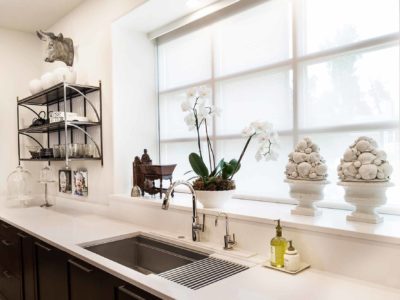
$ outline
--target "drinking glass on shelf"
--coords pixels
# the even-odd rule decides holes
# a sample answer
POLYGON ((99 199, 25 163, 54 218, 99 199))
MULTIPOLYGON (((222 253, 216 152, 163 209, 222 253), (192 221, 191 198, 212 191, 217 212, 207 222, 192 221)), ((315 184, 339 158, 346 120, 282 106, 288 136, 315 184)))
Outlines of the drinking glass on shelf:
POLYGON ((53 145, 53 154, 54 158, 60 158, 61 156, 60 149, 60 145, 53 145))
POLYGON ((78 144, 78 149, 79 157, 85 157, 85 144, 78 144))
POLYGON ((92 158, 97 157, 97 149, 95 145, 93 144, 85 144, 84 147, 84 157, 88 158, 92 158))
POLYGON ((66 154, 66 149, 65 144, 60 144, 62 145, 59 145, 60 158, 65 158, 66 154))
POLYGON ((66 148, 66 152, 68 153, 68 157, 74 158, 72 157, 74 157, 73 153, 74 154, 73 148, 73 144, 68 144, 66 148))

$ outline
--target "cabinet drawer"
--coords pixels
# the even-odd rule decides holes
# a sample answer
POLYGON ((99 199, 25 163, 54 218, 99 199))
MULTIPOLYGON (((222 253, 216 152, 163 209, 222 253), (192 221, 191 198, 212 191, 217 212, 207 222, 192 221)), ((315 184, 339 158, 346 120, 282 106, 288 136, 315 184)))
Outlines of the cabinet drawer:
POLYGON ((0 292, 5 299, 10 300, 22 300, 22 283, 20 279, 16 277, 16 276, 6 269, 2 267, 0 267, 0 292))
POLYGON ((0 265, 7 269, 10 272, 19 278, 21 278, 21 252, 19 242, 18 243, 12 242, 9 240, 1 239, 0 242, 0 265))
POLYGON ((161 300, 161 299, 149 293, 134 286, 126 284, 118 287, 116 293, 117 297, 116 300, 161 300))
POLYGON ((19 242, 19 236, 17 235, 17 231, 15 228, 8 224, 0 221, 0 238, 9 242, 17 245, 19 242))

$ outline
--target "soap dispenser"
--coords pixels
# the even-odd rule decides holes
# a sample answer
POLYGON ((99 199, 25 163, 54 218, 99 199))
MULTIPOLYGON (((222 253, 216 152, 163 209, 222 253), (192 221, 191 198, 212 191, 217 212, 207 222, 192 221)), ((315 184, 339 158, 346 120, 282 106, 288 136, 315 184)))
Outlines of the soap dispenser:
POLYGON ((270 262, 272 266, 280 268, 284 267, 284 257, 287 245, 286 239, 282 237, 282 228, 280 224, 280 220, 276 220, 277 224, 276 229, 276 236, 272 239, 270 243, 271 249, 271 255, 270 262))
POLYGON ((298 271, 300 268, 300 256, 297 250, 293 247, 292 242, 293 241, 289 241, 289 246, 285 253, 284 258, 284 266, 287 271, 294 272, 298 271))

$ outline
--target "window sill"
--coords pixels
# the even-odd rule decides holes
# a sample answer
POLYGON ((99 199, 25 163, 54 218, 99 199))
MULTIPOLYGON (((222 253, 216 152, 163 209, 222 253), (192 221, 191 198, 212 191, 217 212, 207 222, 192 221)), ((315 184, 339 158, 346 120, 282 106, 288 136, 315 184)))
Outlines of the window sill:
MULTIPOLYGON (((246 200, 262 202, 266 202, 284 204, 290 204, 294 205, 298 202, 295 200, 290 198, 286 198, 282 197, 280 198, 274 197, 276 198, 269 197, 255 196, 243 194, 236 194, 232 197, 239 200, 246 200)), ((353 210, 353 206, 343 201, 323 200, 316 203, 316 206, 320 208, 334 209, 350 211, 353 210)), ((395 215, 400 216, 400 206, 395 206, 388 205, 381 207, 377 208, 377 212, 383 214, 395 215)))
MULTIPOLYGON (((322 208, 322 215, 317 217, 300 216, 291 214, 292 204, 287 204, 257 201, 238 199, 232 199, 223 210, 228 213, 231 219, 267 224, 272 225, 276 219, 281 219, 283 226, 296 229, 316 232, 346 237, 355 238, 398 245, 400 245, 400 216, 386 215, 383 223, 377 224, 371 224, 356 222, 350 222, 346 220, 346 216, 349 212, 345 210, 337 209, 322 208)), ((158 198, 133 198, 126 195, 112 195, 110 201, 114 201, 147 206, 158 206, 161 210, 161 200, 158 198)), ((176 194, 170 205, 170 209, 191 212, 191 202, 188 195, 182 194, 176 194)), ((211 215, 216 215, 219 209, 207 209, 199 208, 199 212, 211 215)))

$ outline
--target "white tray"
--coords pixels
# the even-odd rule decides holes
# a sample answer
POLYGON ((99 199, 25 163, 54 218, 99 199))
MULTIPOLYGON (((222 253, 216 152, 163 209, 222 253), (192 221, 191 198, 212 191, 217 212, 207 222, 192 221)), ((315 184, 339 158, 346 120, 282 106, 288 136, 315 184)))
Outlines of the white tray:
POLYGON ((289 271, 284 268, 281 268, 275 267, 271 265, 270 261, 268 261, 263 264, 264 268, 265 267, 276 270, 286 273, 291 274, 297 274, 305 270, 306 269, 310 268, 311 265, 307 263, 303 262, 300 263, 300 268, 296 271, 289 271))

